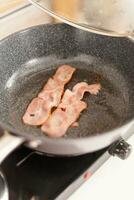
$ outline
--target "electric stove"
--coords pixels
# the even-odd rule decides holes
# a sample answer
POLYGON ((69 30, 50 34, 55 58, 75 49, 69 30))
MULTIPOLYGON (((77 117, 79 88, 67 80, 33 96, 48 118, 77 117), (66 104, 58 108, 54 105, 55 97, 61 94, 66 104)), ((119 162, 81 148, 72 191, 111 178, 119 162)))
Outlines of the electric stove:
POLYGON ((2 170, 5 176, 9 190, 9 200, 51 200, 55 199, 58 200, 62 200, 66 199, 83 183, 108 159, 110 155, 106 149, 101 150, 97 152, 75 157, 54 157, 46 155, 36 152, 30 150, 24 147, 21 147, 15 151, 6 159, 2 165, 2 170))
MULTIPOLYGON (((95 171, 109 158, 111 154, 116 155, 123 159, 127 158, 130 153, 130 145, 123 140, 122 140, 111 146, 96 152, 74 157, 55 157, 51 155, 46 155, 42 153, 33 151, 25 147, 22 147, 14 151, 3 163, 1 167, 5 177, 7 181, 7 185, 9 192, 9 199, 12 200, 64 200, 68 198, 75 190, 87 180, 88 180, 95 171)), ((0 200, 9 200, 4 198, 0 200)))

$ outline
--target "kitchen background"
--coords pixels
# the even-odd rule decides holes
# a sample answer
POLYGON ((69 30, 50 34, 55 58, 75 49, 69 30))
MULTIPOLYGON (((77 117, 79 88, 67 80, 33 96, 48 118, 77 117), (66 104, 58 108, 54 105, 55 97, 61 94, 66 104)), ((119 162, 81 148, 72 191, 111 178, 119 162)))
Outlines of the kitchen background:
POLYGON ((0 39, 14 32, 19 30, 24 29, 27 27, 33 26, 38 24, 49 23, 53 21, 53 19, 43 12, 41 11, 37 8, 29 3, 28 0, 0 0, 0 39))
MULTIPOLYGON (((54 23, 59 21, 49 16, 39 9, 34 6, 30 4, 28 0, 0 0, 0 39, 16 31, 18 31, 27 27, 45 23, 54 23)), ((54 3, 50 5, 53 6, 55 10, 60 10, 61 8, 62 12, 65 8, 69 9, 69 3, 72 8, 74 6, 72 5, 77 3, 77 0, 73 1, 69 0, 65 0, 63 5, 61 2, 61 1, 54 0, 53 2, 54 3), (67 4, 68 4, 68 6, 64 5, 67 4)), ((69 15, 73 15, 74 12, 75 14, 75 9, 70 9, 72 10, 66 10, 66 11, 69 15)), ((49 6, 50 2, 49 0, 45 0, 46 4, 49 6)))

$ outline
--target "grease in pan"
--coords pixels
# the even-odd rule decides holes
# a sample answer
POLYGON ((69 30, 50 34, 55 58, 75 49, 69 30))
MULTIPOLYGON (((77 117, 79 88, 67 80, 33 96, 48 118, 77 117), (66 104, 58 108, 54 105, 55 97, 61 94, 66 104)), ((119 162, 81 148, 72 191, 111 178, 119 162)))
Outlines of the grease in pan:
MULTIPOLYGON (((77 119, 79 118, 80 114, 83 110, 87 108, 87 104, 83 101, 82 100, 83 97, 85 92, 89 92, 90 94, 97 95, 101 87, 99 83, 95 84, 89 85, 85 82, 81 82, 76 84, 73 88, 72 91, 68 89, 67 89, 64 94, 64 88, 65 84, 69 82, 75 70, 76 69, 68 65, 63 65, 58 68, 55 74, 52 78, 49 78, 43 89, 38 95, 38 96, 33 99, 29 105, 23 117, 23 122, 28 125, 37 126, 41 125, 41 130, 51 137, 59 137, 64 136, 66 132, 71 125, 75 124, 77 119), (53 111, 52 113, 52 108, 57 108, 53 111)), ((78 122, 77 125, 78 127, 78 122)))

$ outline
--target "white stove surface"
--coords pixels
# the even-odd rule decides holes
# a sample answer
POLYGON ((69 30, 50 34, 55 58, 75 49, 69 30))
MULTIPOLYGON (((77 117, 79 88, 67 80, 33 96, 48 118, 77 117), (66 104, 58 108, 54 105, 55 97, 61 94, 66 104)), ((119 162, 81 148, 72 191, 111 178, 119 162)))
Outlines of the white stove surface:
MULTIPOLYGON (((83 184, 68 200, 133 200, 134 198, 134 149, 133 149, 132 153, 128 159, 123 161, 116 157, 112 157, 106 162, 104 164, 94 175, 90 177, 88 181, 83 184)), ((133 136, 127 141, 134 147, 134 136, 133 136)))
MULTIPOLYGON (((99 199, 108 200, 119 199, 124 200, 128 199, 129 200, 133 200, 134 198, 133 186, 134 184, 134 153, 133 151, 131 155, 127 160, 123 161, 115 157, 111 157, 101 168, 72 195, 68 200, 101 200, 99 199)), ((50 17, 43 12, 33 6, 28 7, 0 20, 0 39, 1 39, 8 35, 12 33, 30 26, 46 23, 50 23, 54 22, 54 18, 50 17)), ((127 141, 134 147, 134 136, 133 136, 127 141)))

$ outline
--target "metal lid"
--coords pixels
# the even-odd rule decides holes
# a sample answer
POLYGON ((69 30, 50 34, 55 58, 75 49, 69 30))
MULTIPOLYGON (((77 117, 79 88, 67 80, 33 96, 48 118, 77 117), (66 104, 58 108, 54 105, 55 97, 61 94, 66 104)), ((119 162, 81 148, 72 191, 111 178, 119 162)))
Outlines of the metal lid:
POLYGON ((49 14, 69 24, 82 29, 93 32, 105 35, 120 36, 129 36, 134 34, 134 1, 132 0, 82 0, 84 1, 78 0, 30 0, 33 4, 39 7, 49 14))

